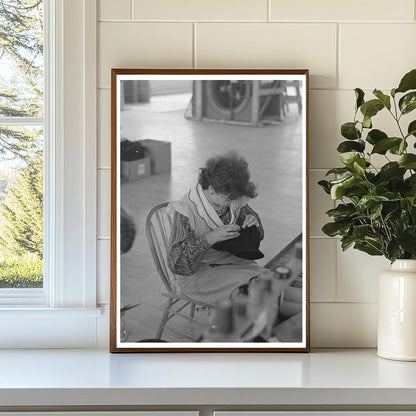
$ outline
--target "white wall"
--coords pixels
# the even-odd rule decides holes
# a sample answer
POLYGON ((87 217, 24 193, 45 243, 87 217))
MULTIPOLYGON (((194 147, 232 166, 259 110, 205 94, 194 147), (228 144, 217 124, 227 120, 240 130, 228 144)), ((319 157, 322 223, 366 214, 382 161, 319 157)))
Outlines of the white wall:
POLYGON ((311 284, 311 334, 313 347, 368 347, 376 345, 377 279, 379 271, 388 266, 389 262, 353 251, 342 253, 337 240, 326 238, 320 230, 326 219, 324 212, 334 205, 315 183, 323 177, 325 170, 337 164, 337 145, 340 124, 352 119, 354 112, 354 87, 361 87, 370 93, 375 88, 390 90, 409 69, 416 67, 416 47, 415 0, 203 0, 98 0, 98 106, 99 110, 98 171, 99 194, 98 231, 98 280, 99 300, 103 305, 109 302, 110 224, 110 71, 112 67, 155 68, 310 68, 310 148, 311 284))

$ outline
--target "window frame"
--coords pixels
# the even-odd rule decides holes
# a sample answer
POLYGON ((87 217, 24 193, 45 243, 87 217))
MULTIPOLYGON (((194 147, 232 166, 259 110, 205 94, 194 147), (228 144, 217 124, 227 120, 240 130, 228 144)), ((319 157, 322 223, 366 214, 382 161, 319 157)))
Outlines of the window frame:
POLYGON ((51 27, 53 20, 49 18, 53 11, 53 0, 43 0, 43 23, 44 31, 43 35, 44 45, 44 83, 43 106, 43 116, 25 117, 18 117, 0 116, 0 124, 15 127, 27 127, 31 126, 43 128, 44 142, 44 156, 43 160, 44 172, 43 178, 44 198, 43 223, 44 223, 43 238, 45 246, 44 251, 46 254, 43 261, 43 288, 26 288, 22 289, 12 288, 0 289, 0 307, 6 305, 21 306, 48 306, 49 302, 49 278, 51 274, 50 265, 50 260, 53 256, 48 255, 54 244, 51 238, 48 223, 51 210, 49 206, 54 198, 50 198, 47 191, 49 188, 49 179, 54 177, 48 166, 52 160, 49 154, 50 148, 48 137, 52 135, 53 106, 51 104, 53 98, 54 92, 50 78, 54 75, 50 68, 53 61, 52 50, 50 43, 53 38, 53 31, 51 27))
POLYGON ((71 347, 95 347, 105 331, 105 322, 99 322, 101 311, 96 304, 96 219, 97 205, 96 201, 97 175, 96 148, 97 139, 96 118, 96 50, 97 0, 44 0, 45 26, 45 137, 53 137, 54 141, 45 139, 45 156, 44 167, 45 177, 44 234, 45 238, 44 289, 29 289, 24 293, 11 288, 0 302, 0 333, 8 335, 0 338, 0 347, 36 348, 71 347))

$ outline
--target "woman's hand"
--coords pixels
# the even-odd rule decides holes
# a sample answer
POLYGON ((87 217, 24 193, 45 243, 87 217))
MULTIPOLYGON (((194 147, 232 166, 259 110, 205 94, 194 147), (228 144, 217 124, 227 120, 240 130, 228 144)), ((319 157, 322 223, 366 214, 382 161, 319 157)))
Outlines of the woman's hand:
POLYGON ((243 223, 241 227, 242 228, 244 228, 249 227, 255 225, 257 228, 259 225, 257 218, 254 215, 250 214, 248 214, 245 218, 243 223))
POLYGON ((212 231, 206 235, 206 239, 210 246, 218 242, 227 240, 235 238, 240 235, 240 226, 233 224, 229 224, 227 225, 223 225, 212 231))

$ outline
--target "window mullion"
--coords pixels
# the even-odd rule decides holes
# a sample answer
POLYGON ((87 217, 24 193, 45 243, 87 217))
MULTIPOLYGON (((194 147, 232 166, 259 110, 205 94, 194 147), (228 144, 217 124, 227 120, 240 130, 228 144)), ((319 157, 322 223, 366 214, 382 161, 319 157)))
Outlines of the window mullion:
POLYGON ((45 121, 44 117, 0 117, 0 125, 13 126, 43 126, 45 122, 45 121))

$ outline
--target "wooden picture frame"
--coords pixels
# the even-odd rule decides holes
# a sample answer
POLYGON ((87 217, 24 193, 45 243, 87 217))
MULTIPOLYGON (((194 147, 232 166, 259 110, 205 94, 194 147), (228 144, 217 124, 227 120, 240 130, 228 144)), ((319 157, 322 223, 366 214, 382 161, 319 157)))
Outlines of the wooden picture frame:
POLYGON ((308 352, 310 348, 309 297, 308 121, 308 70, 209 70, 113 69, 111 89, 111 150, 111 261, 110 352, 308 352), (242 242, 234 236, 244 234, 247 222, 258 236, 242 242), (212 248, 213 243, 228 238, 238 248, 212 248), (232 159, 234 164, 223 176, 221 165, 232 159), (253 245, 264 233, 264 239, 252 250, 240 244, 253 245), (250 179, 246 179, 244 160, 248 163, 250 179), (265 257, 255 262, 259 249, 265 257), (247 183, 254 183, 258 196, 254 198, 253 186, 247 183), (225 158, 207 161, 220 155, 225 158))

